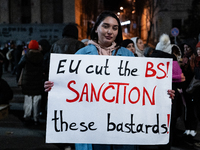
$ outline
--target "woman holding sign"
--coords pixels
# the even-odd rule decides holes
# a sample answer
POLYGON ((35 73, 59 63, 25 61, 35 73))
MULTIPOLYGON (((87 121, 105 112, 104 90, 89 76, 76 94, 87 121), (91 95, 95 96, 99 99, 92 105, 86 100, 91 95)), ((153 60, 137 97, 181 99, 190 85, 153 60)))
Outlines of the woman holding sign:
MULTIPOLYGON (((91 39, 92 40, 88 41, 88 46, 85 47, 76 52, 76 54, 100 55, 106 55, 127 56, 134 57, 133 53, 127 49, 123 47, 120 47, 122 40, 122 31, 120 22, 118 18, 114 13, 107 11, 105 11, 99 15, 95 24, 91 32, 91 39)), ((115 145, 95 144, 76 144, 76 150, 128 150, 137 150, 138 148, 137 146, 131 145, 115 145)), ((54 83, 50 81, 46 81, 44 87, 45 87, 45 91, 50 91, 50 90, 54 83)), ((168 94, 173 98, 174 96, 174 91, 169 89, 168 94)))

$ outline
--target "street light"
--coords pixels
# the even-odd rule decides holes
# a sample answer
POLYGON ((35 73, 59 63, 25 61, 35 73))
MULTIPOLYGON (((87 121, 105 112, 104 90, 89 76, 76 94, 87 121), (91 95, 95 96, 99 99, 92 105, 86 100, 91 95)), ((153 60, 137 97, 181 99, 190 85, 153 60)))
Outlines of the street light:
POLYGON ((123 10, 123 7, 121 5, 120 10, 123 10))

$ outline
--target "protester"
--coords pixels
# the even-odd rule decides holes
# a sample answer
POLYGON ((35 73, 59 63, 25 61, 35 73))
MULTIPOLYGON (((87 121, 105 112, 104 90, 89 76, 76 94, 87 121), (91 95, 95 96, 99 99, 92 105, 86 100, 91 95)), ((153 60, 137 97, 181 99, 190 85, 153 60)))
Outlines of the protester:
POLYGON ((23 45, 22 41, 18 40, 17 42, 16 40, 16 47, 14 51, 13 52, 14 66, 12 73, 14 75, 16 75, 17 67, 18 64, 21 58, 23 49, 23 45))
POLYGON ((3 71, 8 72, 9 65, 9 61, 6 56, 7 52, 9 51, 8 47, 8 43, 5 43, 4 47, 2 51, 3 54, 5 58, 4 59, 4 63, 3 64, 4 68, 3 71))
MULTIPOLYGON (((196 86, 193 90, 194 101, 195 105, 194 104, 195 108, 195 114, 199 122, 200 120, 200 100, 199 102, 200 98, 200 85, 198 86, 196 86)), ((194 78, 200 81, 200 42, 198 42, 196 46, 196 54, 195 61, 194 74, 194 78)), ((197 146, 199 149, 200 145, 200 142, 198 142, 194 144, 196 145, 194 146, 197 146)), ((197 128, 196 129, 197 131, 197 128)))
POLYGON ((11 73, 14 69, 15 63, 14 65, 15 61, 14 52, 15 54, 14 50, 15 52, 16 48, 14 41, 12 41, 8 44, 10 44, 10 48, 8 52, 7 51, 6 56, 9 61, 9 62, 11 69, 11 73))
POLYGON ((173 53, 176 57, 179 64, 182 62, 182 57, 181 57, 182 55, 181 51, 178 45, 174 44, 172 44, 172 55, 173 53))
MULTIPOLYGON (((118 18, 114 13, 107 11, 101 13, 98 17, 94 26, 91 32, 91 39, 88 43, 88 46, 85 47, 79 50, 76 54, 96 55, 121 56, 127 56, 134 57, 134 54, 125 48, 123 47, 119 47, 121 46, 122 38, 122 31, 120 22, 118 18)), ((112 145, 106 144, 108 145, 102 144, 75 144, 76 150, 128 150, 134 150, 138 149, 138 146, 132 145, 112 145)), ((45 85, 45 91, 50 91, 51 87, 55 84, 54 83, 50 81, 46 81, 44 87, 45 85)), ((169 94, 172 94, 172 99, 174 95, 174 91, 170 90, 169 89, 169 94)))
MULTIPOLYGON (((45 39, 41 39, 43 40, 38 41, 39 45, 39 49, 42 53, 44 58, 43 61, 43 84, 46 81, 48 81, 49 71, 50 55, 50 50, 51 46, 49 42, 45 39)), ((42 118, 46 118, 47 111, 46 107, 47 109, 47 92, 46 92, 43 90, 40 109, 40 114, 42 118)))
POLYGON ((33 110, 33 119, 35 124, 37 125, 39 122, 39 105, 43 91, 43 66, 42 68, 43 61, 43 57, 42 53, 37 49, 39 49, 39 45, 37 41, 35 40, 31 40, 28 46, 29 50, 21 59, 18 65, 19 69, 22 70, 19 68, 23 68, 22 81, 21 80, 22 84, 21 86, 22 88, 22 92, 25 96, 24 103, 24 115, 25 123, 29 123, 31 120, 31 115, 33 110))
POLYGON ((192 39, 186 39, 183 44, 184 46, 184 51, 181 66, 180 64, 183 73, 184 73, 186 79, 185 82, 183 82, 182 86, 184 98, 186 103, 186 108, 185 112, 186 112, 184 119, 185 118, 184 122, 186 130, 185 131, 183 135, 186 142, 192 142, 193 140, 193 138, 196 134, 196 129, 198 122, 195 116, 194 107, 193 95, 191 93, 187 93, 186 90, 188 87, 194 75, 193 69, 194 67, 194 61, 195 57, 194 52, 195 49, 194 48, 196 44, 196 40, 192 39))
POLYGON ((167 58, 171 58, 173 59, 172 74, 172 88, 175 92, 175 97, 173 101, 172 102, 171 122, 170 129, 170 140, 169 144, 163 146, 159 146, 160 149, 170 149, 171 145, 173 140, 172 139, 174 135, 173 135, 175 131, 176 125, 176 121, 179 116, 177 110, 178 107, 180 107, 180 101, 179 101, 181 97, 179 93, 177 88, 178 88, 176 83, 182 82, 185 81, 185 77, 177 61, 177 60, 176 56, 172 54, 172 47, 169 36, 166 34, 162 34, 160 37, 159 42, 156 46, 155 50, 150 56, 150 57, 167 58))
POLYGON ((62 35, 63 38, 55 42, 52 46, 50 51, 52 52, 50 53, 55 53, 70 54, 74 54, 76 51, 85 46, 81 41, 78 41, 78 27, 77 29, 76 24, 70 23, 66 25, 63 30, 62 35))
MULTIPOLYGON (((52 53, 69 54, 74 54, 81 48, 85 47, 84 43, 82 43, 82 42, 78 40, 78 29, 76 25, 77 24, 72 23, 68 23, 64 28, 62 34, 62 39, 59 40, 54 43, 51 47, 50 52, 52 53)), ((67 146, 66 149, 68 146, 67 144, 67 146)))
POLYGON ((0 79, 2 77, 3 73, 3 64, 5 60, 5 57, 1 51, 0 53, 0 79))
POLYGON ((135 56, 137 57, 138 56, 135 51, 134 41, 133 43, 133 41, 129 39, 125 39, 124 41, 123 39, 121 46, 126 48, 131 51, 134 55, 135 56))
POLYGON ((134 37, 130 39, 134 42, 134 43, 136 51, 136 53, 138 56, 139 57, 144 57, 144 44, 142 39, 138 37, 134 37))

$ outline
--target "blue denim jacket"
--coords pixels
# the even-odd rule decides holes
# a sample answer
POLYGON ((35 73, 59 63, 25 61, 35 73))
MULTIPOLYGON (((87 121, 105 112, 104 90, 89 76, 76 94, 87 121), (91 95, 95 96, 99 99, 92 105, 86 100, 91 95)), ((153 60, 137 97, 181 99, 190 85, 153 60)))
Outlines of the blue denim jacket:
MULTIPOLYGON (((75 54, 79 54, 94 55, 99 55, 97 49, 93 44, 89 44, 89 45, 85 47, 78 50, 75 54)), ((116 56, 130 56, 134 57, 134 54, 130 51, 127 49, 123 47, 120 47, 117 52, 116 56)), ((112 55, 114 55, 116 50, 114 50, 113 52, 112 50, 112 55)))
MULTIPOLYGON (((137 147, 138 146, 130 145, 117 145, 101 144, 75 144, 75 149, 78 150, 112 150, 110 149, 115 150, 138 150, 137 147)), ((94 55, 99 55, 97 49, 93 44, 89 44, 89 45, 83 48, 82 48, 75 53, 75 54, 79 54, 94 55)), ((117 52, 116 56, 130 56, 135 57, 133 53, 127 49, 123 47, 120 47, 117 52)), ((114 55, 116 50, 114 50, 113 52, 112 50, 112 55, 114 55)))

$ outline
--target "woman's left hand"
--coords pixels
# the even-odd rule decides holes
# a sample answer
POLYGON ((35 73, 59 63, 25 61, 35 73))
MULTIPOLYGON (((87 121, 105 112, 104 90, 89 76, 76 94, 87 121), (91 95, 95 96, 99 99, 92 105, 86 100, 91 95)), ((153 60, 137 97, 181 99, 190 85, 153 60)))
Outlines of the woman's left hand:
POLYGON ((170 95, 170 98, 173 99, 174 99, 175 95, 175 91, 173 90, 168 90, 167 93, 168 91, 168 95, 170 95))

